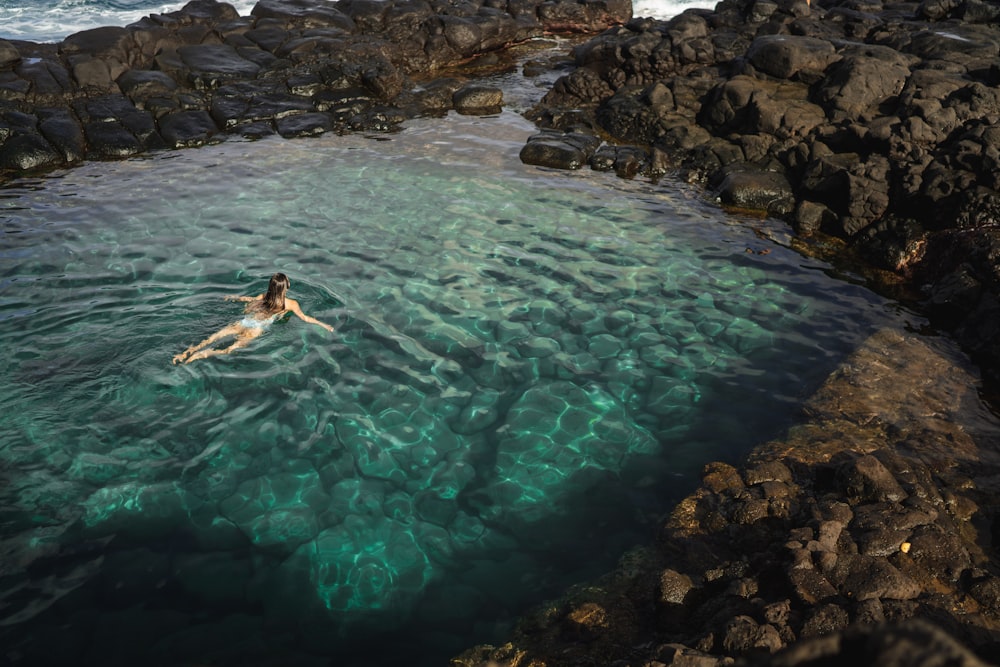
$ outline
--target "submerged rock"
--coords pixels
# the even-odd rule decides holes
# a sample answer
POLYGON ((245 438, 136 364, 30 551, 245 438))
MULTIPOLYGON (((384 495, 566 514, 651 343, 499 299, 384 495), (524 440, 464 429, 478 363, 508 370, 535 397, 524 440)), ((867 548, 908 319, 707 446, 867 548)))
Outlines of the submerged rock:
POLYGON ((541 664, 557 667, 584 664, 597 658, 604 664, 817 665, 864 659, 877 664, 916 665, 944 660, 967 665, 984 665, 976 655, 996 656, 995 629, 1000 626, 997 579, 990 573, 992 548, 974 526, 993 524, 996 513, 977 502, 989 498, 998 471, 994 440, 1000 421, 980 408, 965 409, 954 399, 976 390, 977 382, 954 351, 910 334, 884 331, 874 335, 804 407, 809 418, 780 439, 756 448, 744 470, 721 462, 706 465, 701 488, 678 504, 663 526, 655 546, 626 554, 616 570, 536 609, 519 624, 503 647, 479 646, 454 659, 462 666, 541 664), (603 622, 589 624, 584 638, 566 627, 598 613, 603 622), (906 382, 917 365, 927 383, 916 389, 906 382), (943 381, 955 397, 936 389, 943 381), (886 367, 887 351, 896 364, 886 367))

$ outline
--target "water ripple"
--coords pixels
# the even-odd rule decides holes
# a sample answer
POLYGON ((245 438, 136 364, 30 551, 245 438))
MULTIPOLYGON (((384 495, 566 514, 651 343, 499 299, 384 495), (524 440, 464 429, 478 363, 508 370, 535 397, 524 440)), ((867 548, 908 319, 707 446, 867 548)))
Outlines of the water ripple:
MULTIPOLYGON (((730 219, 686 196, 683 184, 627 182, 592 174, 552 174, 518 163, 516 153, 530 129, 521 119, 504 114, 494 120, 451 117, 414 125, 377 146, 359 137, 229 144, 135 161, 84 166, 44 183, 21 183, 3 191, 6 231, 0 287, 0 339, 8 353, 0 364, 6 416, 0 439, 2 548, 23 587, 0 593, 5 622, 24 655, 43 650, 52 602, 83 586, 74 613, 101 620, 128 608, 135 633, 156 624, 152 598, 181 615, 194 608, 206 628, 273 626, 275 651, 346 655, 352 644, 393 628, 416 639, 444 627, 462 642, 522 606, 608 562, 593 551, 595 540, 613 553, 644 536, 656 514, 687 489, 705 460, 736 457, 787 424, 801 399, 874 327, 900 321, 896 309, 775 242, 766 258, 744 252, 767 222, 730 219), (241 316, 226 294, 259 294, 276 269, 291 275, 293 295, 308 313, 337 327, 332 334, 291 317, 235 354, 174 367, 171 356, 241 316), (439 604, 447 591, 463 591, 468 610, 439 604), (164 573, 160 579, 135 575, 143 567, 164 573), (172 581, 167 600, 155 581, 172 581), (211 166, 212 178, 190 176, 211 166)), ((186 660, 205 659, 203 637, 165 631, 157 655, 186 660)), ((244 656, 246 643, 210 646, 212 655, 244 656)))

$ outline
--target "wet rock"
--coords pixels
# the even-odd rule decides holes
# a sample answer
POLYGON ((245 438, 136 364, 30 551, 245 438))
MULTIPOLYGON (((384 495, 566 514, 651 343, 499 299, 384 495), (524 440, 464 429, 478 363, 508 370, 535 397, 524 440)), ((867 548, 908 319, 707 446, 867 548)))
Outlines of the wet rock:
POLYGON ((106 92, 116 91, 111 69, 106 61, 97 58, 82 57, 78 58, 70 58, 69 61, 72 67, 72 73, 78 87, 93 89, 106 92))
POLYGON ((86 143, 82 129, 78 121, 68 109, 62 108, 48 108, 39 110, 40 117, 38 126, 41 133, 50 144, 62 153, 64 161, 68 163, 78 162, 85 159, 87 150, 86 143))
POLYGON ((71 92, 74 86, 72 78, 68 70, 62 63, 49 60, 39 60, 33 59, 29 61, 21 61, 14 70, 19 77, 29 82, 31 94, 36 101, 51 102, 55 98, 71 92))
POLYGON ((835 232, 835 228, 838 218, 837 214, 822 204, 803 199, 798 202, 795 208, 795 214, 793 221, 795 232, 801 236, 810 236, 821 230, 835 232))
MULTIPOLYGON (((126 27, 109 26, 76 33, 52 49, 41 51, 28 44, 29 58, 10 42, 0 43, 0 98, 48 108, 65 107, 79 117, 88 155, 104 158, 130 155, 157 147, 195 145, 226 132, 257 136, 277 130, 289 136, 307 136, 329 131, 390 131, 409 115, 454 108, 471 113, 496 113, 502 103, 495 90, 473 84, 456 98, 426 95, 423 104, 408 104, 412 73, 422 77, 473 56, 541 35, 544 29, 599 30, 631 16, 629 2, 594 3, 571 0, 547 0, 543 11, 536 0, 498 8, 478 2, 450 5, 393 1, 263 0, 248 17, 240 17, 231 5, 213 0, 193 0, 178 11, 148 16, 126 27), (154 126, 123 107, 129 118, 116 118, 106 127, 97 126, 79 110, 90 100, 123 92, 137 108, 166 123, 168 139, 160 138, 154 126), (220 131, 211 130, 201 111, 209 113, 220 131), (293 121, 284 118, 300 115, 306 118, 293 121), (316 114, 328 112, 330 121, 316 114)), ((51 157, 42 157, 43 140, 37 136, 8 145, 7 174, 23 165, 50 165, 51 157)), ((63 140, 58 148, 73 162, 80 151, 63 140)), ((55 123, 47 131, 55 137, 55 123)))
POLYGON ((561 31, 577 31, 592 30, 598 26, 604 26, 631 18, 631 3, 627 0, 603 0, 599 2, 565 2, 541 3, 538 8, 538 18, 552 30, 561 31))
POLYGON ((754 170, 745 168, 735 168, 728 171, 717 188, 719 200, 725 205, 752 211, 758 211, 771 215, 779 216, 789 213, 794 205, 794 195, 790 184, 783 174, 775 172, 754 170))
POLYGON ((453 103, 455 110, 460 113, 485 115, 499 112, 503 103, 503 93, 499 88, 472 84, 464 86, 453 93, 453 103))
POLYGON ((153 95, 161 95, 168 94, 177 89, 178 84, 164 72, 133 69, 122 74, 117 80, 120 90, 134 100, 147 98, 153 95))
POLYGON ((79 63, 91 62, 96 66, 102 65, 106 68, 111 79, 118 78, 133 62, 133 42, 131 32, 124 27, 106 26, 83 31, 70 35, 60 45, 60 52, 79 63))
POLYGON ((5 141, 0 147, 0 168, 25 171, 49 167, 62 163, 63 155, 39 134, 32 132, 22 132, 5 141))
POLYGON ((207 89, 216 88, 226 81, 242 79, 252 79, 260 72, 261 66, 243 57, 230 45, 210 45, 181 46, 177 52, 180 60, 186 68, 184 75, 188 83, 197 89, 207 89))
POLYGON ((594 152, 600 144, 600 140, 592 135, 575 132, 544 132, 531 136, 520 152, 520 158, 523 163, 532 165, 562 169, 579 169, 588 164, 594 152))
POLYGON ((181 111, 168 114, 159 119, 160 134, 170 146, 178 148, 204 145, 219 131, 211 117, 206 111, 198 110, 196 111, 181 111))

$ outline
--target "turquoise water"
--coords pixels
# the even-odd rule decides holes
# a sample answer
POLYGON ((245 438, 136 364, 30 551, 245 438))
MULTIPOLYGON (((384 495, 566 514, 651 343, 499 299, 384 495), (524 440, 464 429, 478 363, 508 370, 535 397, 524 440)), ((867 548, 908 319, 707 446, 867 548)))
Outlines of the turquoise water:
POLYGON ((906 321, 897 307, 782 245, 781 225, 725 216, 678 183, 631 182, 600 174, 553 172, 522 165, 516 155, 532 127, 506 111, 497 117, 415 121, 396 135, 226 144, 117 163, 94 164, 0 189, 0 340, 1 345, 0 518, 4 564, 0 581, 0 641, 11 664, 331 664, 445 664, 447 656, 478 642, 495 640, 528 605, 609 567, 626 548, 649 539, 657 516, 692 487, 704 462, 736 459, 789 424, 800 402, 874 328, 906 321), (287 272, 304 311, 337 327, 334 334, 291 318, 235 354, 174 367, 171 356, 239 317, 240 309, 223 296, 261 293, 272 271, 287 272))

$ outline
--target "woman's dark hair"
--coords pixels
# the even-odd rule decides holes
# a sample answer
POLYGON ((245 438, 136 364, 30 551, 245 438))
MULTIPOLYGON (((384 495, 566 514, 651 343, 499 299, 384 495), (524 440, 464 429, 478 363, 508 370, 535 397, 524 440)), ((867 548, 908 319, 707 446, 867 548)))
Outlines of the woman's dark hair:
POLYGON ((284 273, 275 273, 270 280, 267 291, 263 298, 263 308, 270 313, 281 311, 285 309, 285 295, 290 285, 290 280, 284 273))

